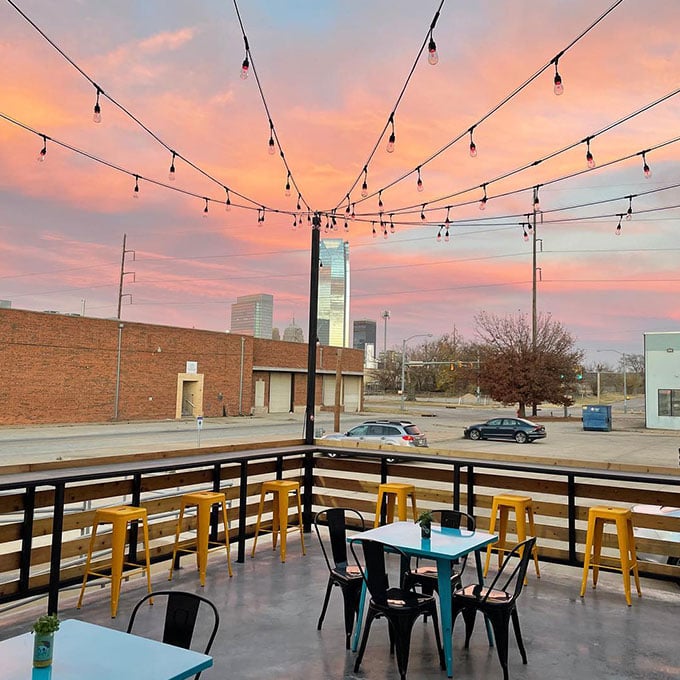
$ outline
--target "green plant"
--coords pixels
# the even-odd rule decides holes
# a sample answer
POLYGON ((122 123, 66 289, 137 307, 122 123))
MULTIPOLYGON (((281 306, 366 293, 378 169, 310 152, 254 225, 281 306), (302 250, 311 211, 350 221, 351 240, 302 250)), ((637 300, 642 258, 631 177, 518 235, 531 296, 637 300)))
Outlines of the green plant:
POLYGON ((37 634, 44 635, 56 632, 59 628, 60 622, 56 614, 47 614, 39 617, 32 625, 32 631, 37 634))
POLYGON ((433 520, 432 510, 422 510, 416 521, 420 526, 426 525, 430 525, 433 520))

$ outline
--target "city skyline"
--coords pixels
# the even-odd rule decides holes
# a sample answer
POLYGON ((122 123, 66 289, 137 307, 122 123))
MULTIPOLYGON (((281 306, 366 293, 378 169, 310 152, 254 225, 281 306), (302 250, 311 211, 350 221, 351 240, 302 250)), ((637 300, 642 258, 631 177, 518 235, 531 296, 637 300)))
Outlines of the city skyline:
POLYGON ((678 277, 680 182, 677 80, 680 52, 675 39, 680 20, 673 0, 623 1, 579 40, 570 44, 616 3, 573 0, 567 13, 559 0, 443 4, 433 33, 440 62, 431 67, 424 49, 389 127, 389 117, 440 3, 377 0, 363 4, 298 2, 291 6, 256 0, 239 7, 252 54, 249 78, 239 79, 245 46, 233 8, 213 1, 100 4, 27 0, 16 4, 103 90, 101 94, 8 3, 0 3, 0 52, 4 58, 0 164, 0 297, 16 308, 115 317, 123 237, 127 233, 124 285, 122 320, 222 330, 231 303, 262 287, 275 295, 274 326, 284 327, 294 316, 307 334, 311 242, 307 210, 337 212, 336 224, 322 215, 322 238, 343 238, 352 252, 351 320, 376 319, 382 348, 382 309, 389 309, 388 348, 415 333, 458 333, 473 340, 475 313, 530 314, 532 294, 532 229, 532 187, 539 187, 541 212, 537 215, 537 308, 563 323, 592 361, 642 351, 643 332, 679 330, 678 277), (282 152, 292 171, 293 189, 279 153, 266 152, 271 130, 255 79, 255 66, 282 152), (121 103, 179 155, 177 159, 107 98, 121 103), (348 193, 360 217, 343 229, 348 193), (186 158, 234 191, 229 195, 182 159, 186 158), (504 104, 505 99, 559 54, 558 60, 504 104), (563 95, 552 94, 556 70, 564 83, 563 95), (393 154, 384 150, 392 128, 397 136, 393 154), (101 104, 101 124, 91 121, 95 100, 101 104), (367 181, 369 198, 360 199, 361 181, 367 181), (58 143, 108 162, 105 166, 58 143), (424 183, 417 191, 415 168, 424 183))

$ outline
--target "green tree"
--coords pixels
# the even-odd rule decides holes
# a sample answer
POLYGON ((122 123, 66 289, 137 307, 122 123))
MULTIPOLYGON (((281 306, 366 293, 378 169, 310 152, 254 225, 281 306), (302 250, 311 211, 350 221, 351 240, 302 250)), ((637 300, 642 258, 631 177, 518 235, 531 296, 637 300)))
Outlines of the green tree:
POLYGON ((534 348, 531 321, 525 314, 502 317, 482 312, 475 316, 476 333, 480 340, 479 346, 480 364, 479 379, 481 389, 492 398, 505 404, 518 403, 518 414, 525 416, 527 404, 536 404, 547 401, 567 405, 573 403, 572 395, 576 388, 576 379, 583 356, 582 352, 574 347, 574 339, 559 322, 555 321, 549 314, 538 314, 536 320, 536 343, 534 348))

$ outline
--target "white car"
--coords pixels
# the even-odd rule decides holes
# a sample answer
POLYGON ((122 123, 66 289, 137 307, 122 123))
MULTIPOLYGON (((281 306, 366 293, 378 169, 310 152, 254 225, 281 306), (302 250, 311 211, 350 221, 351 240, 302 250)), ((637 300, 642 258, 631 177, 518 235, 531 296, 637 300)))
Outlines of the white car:
MULTIPOLYGON (((634 527, 634 535, 637 537, 669 541, 680 542, 680 532, 668 531, 642 527, 634 527)), ((633 512, 656 515, 676 517, 680 518, 680 508, 676 507, 638 504, 631 508, 633 512)), ((649 561, 678 565, 680 560, 675 556, 665 556, 639 553, 639 558, 649 561)))

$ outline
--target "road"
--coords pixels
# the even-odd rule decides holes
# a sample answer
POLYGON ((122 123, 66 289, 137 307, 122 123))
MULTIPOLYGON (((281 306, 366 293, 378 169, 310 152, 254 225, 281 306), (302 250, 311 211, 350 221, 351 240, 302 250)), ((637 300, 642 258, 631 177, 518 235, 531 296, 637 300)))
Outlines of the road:
MULTIPOLYGON (((585 432, 579 419, 550 418, 548 409, 538 414, 547 428, 548 438, 530 444, 518 445, 513 442, 471 441, 462 438, 464 426, 500 415, 514 415, 513 409, 430 402, 406 402, 402 413, 398 400, 369 399, 364 414, 342 414, 341 427, 343 431, 369 418, 407 418, 416 423, 427 435, 431 448, 491 453, 500 457, 516 453, 567 460, 599 461, 603 463, 638 464, 679 468, 680 432, 644 430, 644 416, 630 406, 626 415, 613 409, 613 430, 609 432, 585 432)), ((273 414, 261 417, 233 417, 205 419, 199 432, 194 420, 43 426, 17 426, 0 428, 0 465, 58 460, 81 459, 96 456, 214 446, 257 441, 276 441, 303 438, 304 414, 273 414)), ((321 412, 316 416, 315 431, 333 432, 333 413, 321 412)), ((552 416, 561 416, 561 410, 554 408, 552 416)), ((579 409, 572 409, 572 416, 580 415, 579 409)))

